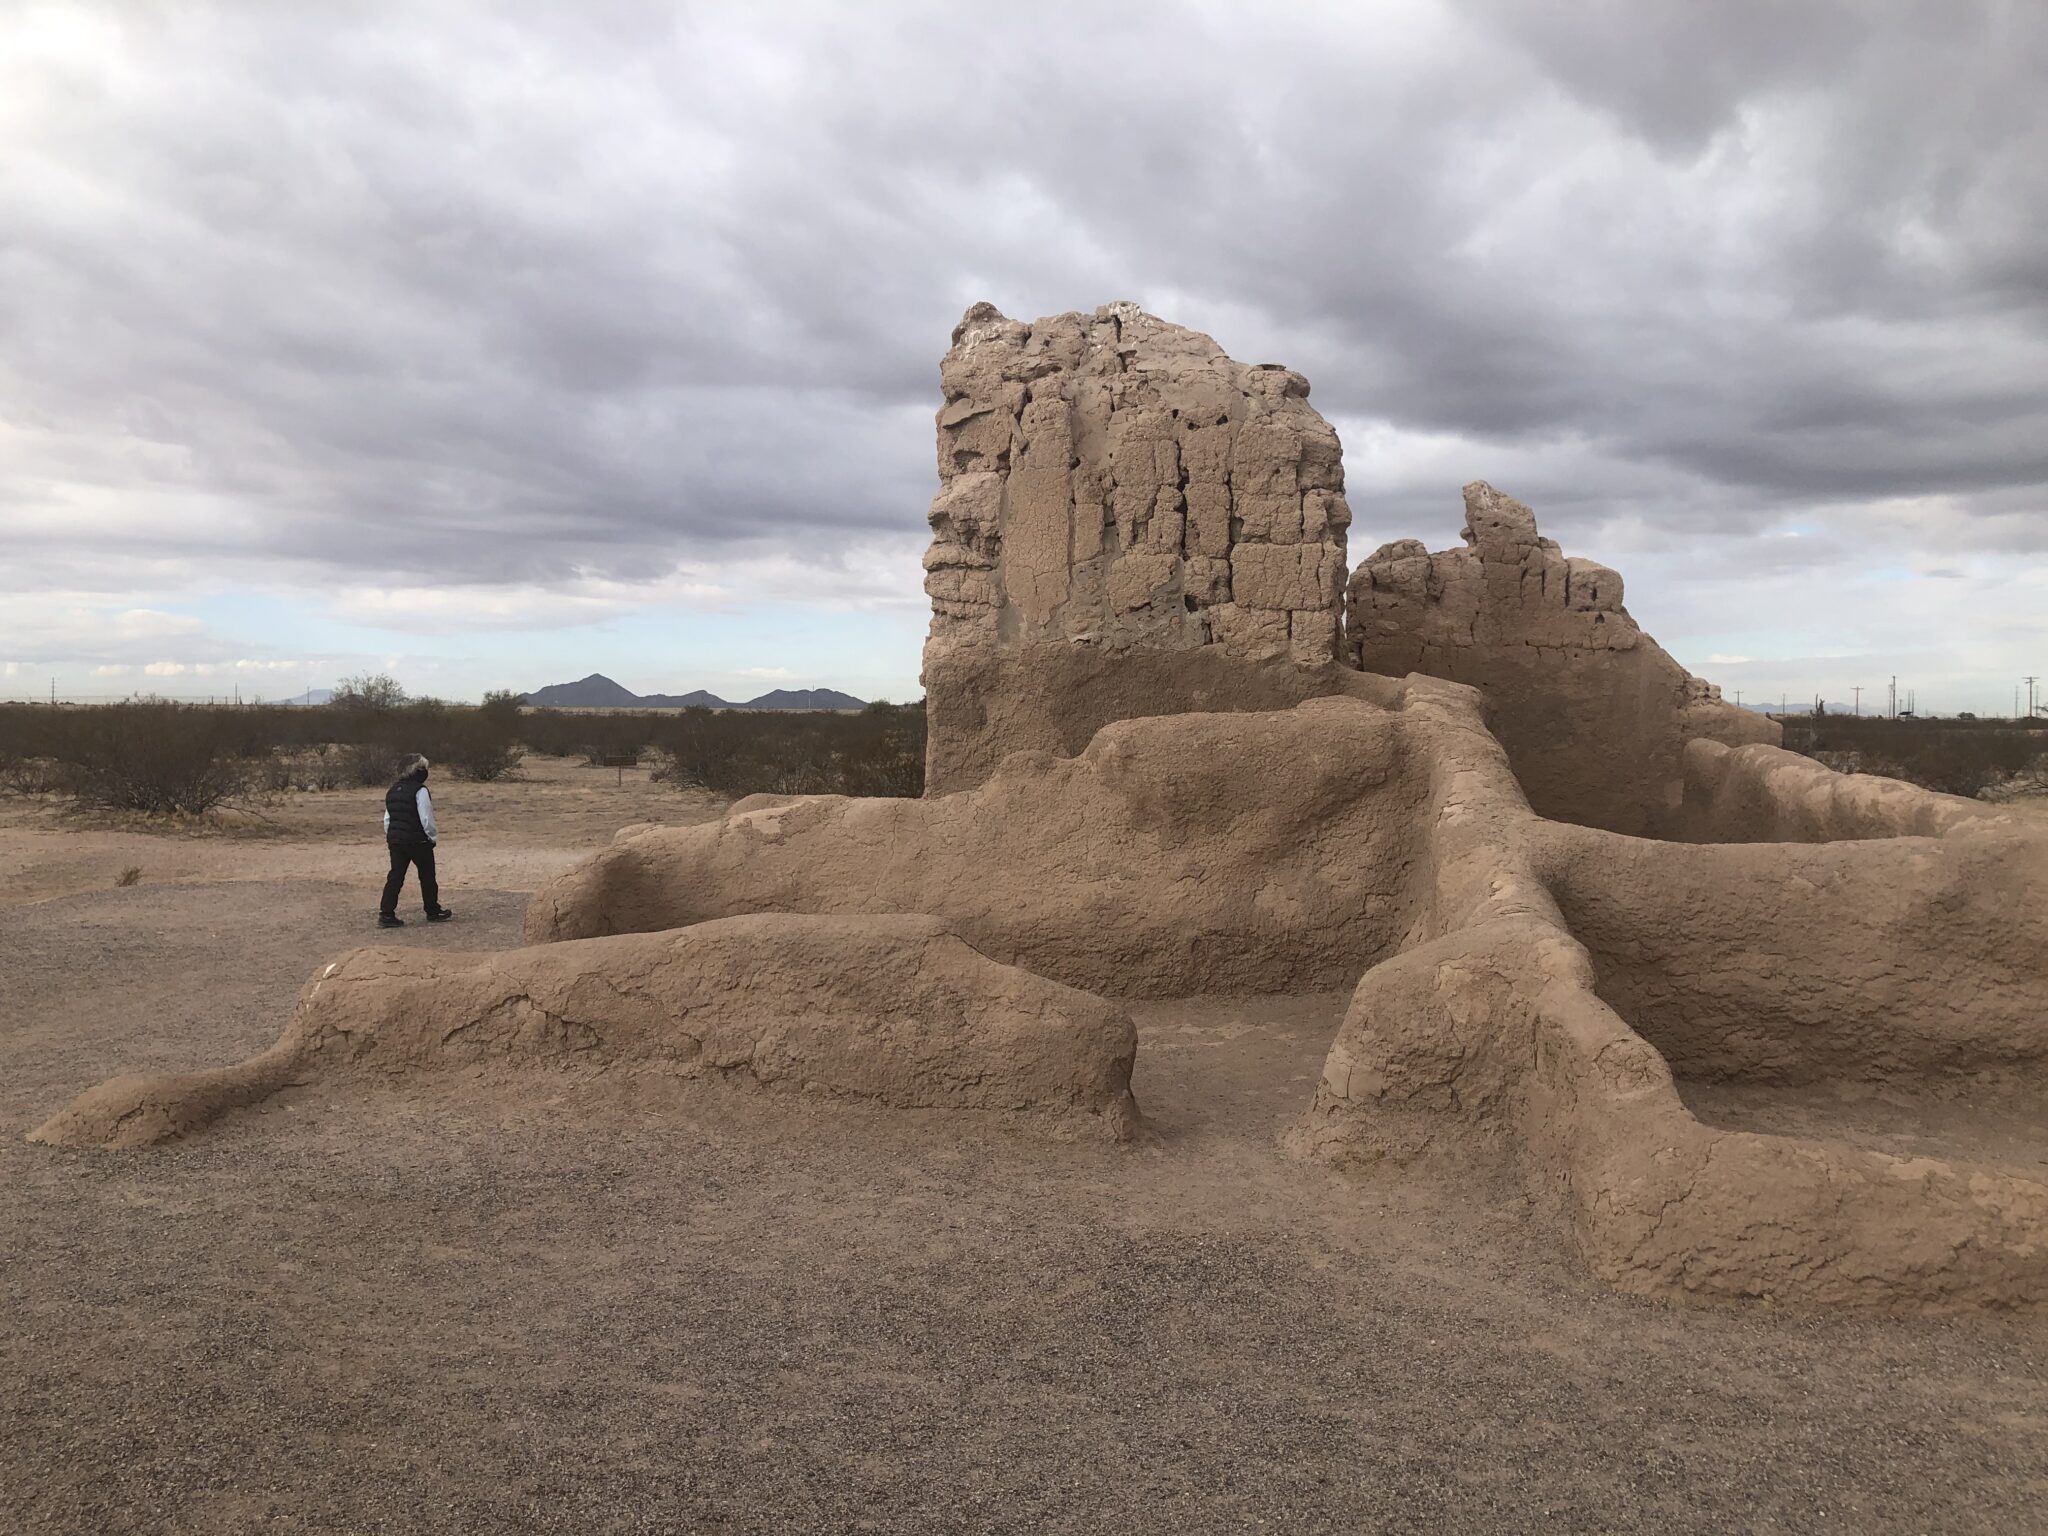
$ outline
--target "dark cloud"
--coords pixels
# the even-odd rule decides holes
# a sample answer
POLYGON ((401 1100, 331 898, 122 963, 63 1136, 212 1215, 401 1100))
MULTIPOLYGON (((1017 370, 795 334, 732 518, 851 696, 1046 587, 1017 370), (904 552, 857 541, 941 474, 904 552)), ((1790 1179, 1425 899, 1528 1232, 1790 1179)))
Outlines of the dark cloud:
POLYGON ((1512 487, 1575 527, 1747 538, 1794 511, 1938 496, 1919 551, 1911 518, 1878 520, 1923 566, 1951 547, 2040 548, 2048 467, 2047 11, 2020 3, 1466 4, 1381 7, 790 5, 68 7, 12 12, 0 82, 0 519, 20 569, 83 591, 149 559, 369 584, 632 580, 719 558, 816 557, 921 527, 938 354, 961 308, 984 296, 1024 317, 1128 296, 1213 333, 1236 355, 1299 366, 1352 438, 1360 542, 1447 527, 1457 482, 1502 462, 1528 470, 1512 487))

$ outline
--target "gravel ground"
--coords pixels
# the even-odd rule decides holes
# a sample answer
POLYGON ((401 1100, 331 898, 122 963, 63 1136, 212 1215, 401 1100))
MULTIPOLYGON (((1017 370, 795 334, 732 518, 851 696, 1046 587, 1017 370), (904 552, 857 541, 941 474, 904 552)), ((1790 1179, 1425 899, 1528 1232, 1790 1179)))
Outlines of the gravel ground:
MULTIPOLYGON (((1584 1278, 1510 1187, 1346 1179, 1283 1159, 1274 1138, 1304 1101, 1343 999, 1201 1000, 1144 1007, 1138 1091, 1153 1133, 1132 1147, 1051 1140, 1000 1122, 819 1107, 715 1085, 615 1092, 536 1077, 528 1094, 304 1089, 181 1146, 120 1154, 36 1148, 19 1135, 74 1093, 115 1070, 222 1063, 269 1043, 306 975, 345 946, 369 940, 375 869, 361 878, 149 883, 0 908, 0 1530, 41 1532, 1276 1531, 2026 1532, 2048 1529, 2048 1329, 1994 1318, 1890 1319, 1680 1308, 1610 1296, 1584 1278)), ((516 943, 522 893, 468 888, 448 858, 453 926, 407 928, 402 942, 472 949, 516 943)))

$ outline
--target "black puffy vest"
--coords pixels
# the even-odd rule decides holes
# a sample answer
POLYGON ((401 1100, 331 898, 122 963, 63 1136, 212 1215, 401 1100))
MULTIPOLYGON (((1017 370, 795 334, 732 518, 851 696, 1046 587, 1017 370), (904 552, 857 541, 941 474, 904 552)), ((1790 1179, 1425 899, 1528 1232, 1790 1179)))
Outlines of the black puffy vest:
POLYGON ((419 776, 409 775, 394 783, 387 792, 385 806, 390 819, 386 840, 393 844, 424 844, 428 840, 418 812, 417 794, 424 781, 419 776))

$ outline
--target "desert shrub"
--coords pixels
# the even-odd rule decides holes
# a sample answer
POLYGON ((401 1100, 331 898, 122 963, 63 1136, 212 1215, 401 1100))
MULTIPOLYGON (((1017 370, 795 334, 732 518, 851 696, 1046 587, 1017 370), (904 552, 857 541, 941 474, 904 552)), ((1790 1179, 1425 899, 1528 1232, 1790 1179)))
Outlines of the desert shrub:
POLYGON ((358 741, 345 744, 339 752, 339 777, 342 785, 349 787, 383 787, 395 782, 413 751, 383 741, 358 741))
POLYGON ((251 764, 233 752, 214 710, 140 698, 127 703, 67 712, 58 753, 64 789, 84 803, 156 814, 202 815, 248 792, 252 782, 251 764))
POLYGON ((340 680, 333 691, 329 707, 347 710, 387 711, 395 709, 408 702, 408 693, 398 681, 386 674, 365 674, 340 680))
POLYGON ((420 752, 454 775, 490 781, 513 769, 527 751, 585 756, 590 762, 656 751, 664 780, 737 795, 759 791, 915 796, 922 793, 925 722, 922 702, 899 706, 879 702, 855 714, 799 711, 712 711, 586 713, 521 709, 515 696, 499 691, 477 707, 408 697, 387 679, 346 679, 333 704, 309 707, 176 705, 153 699, 85 709, 0 703, 0 787, 26 793, 68 790, 97 803, 193 810, 242 793, 385 787, 397 777, 409 755, 420 752))
POLYGON ((657 735, 674 720, 670 712, 586 712, 541 708, 524 711, 518 718, 514 734, 530 751, 555 756, 583 756, 591 765, 601 765, 607 757, 641 753, 653 747, 657 735))
POLYGON ((251 766, 252 784, 270 795, 289 791, 299 786, 301 776, 297 759, 289 753, 271 752, 253 761, 251 766))
POLYGON ((46 705, 23 703, 0 703, 0 768, 8 768, 39 759, 55 761, 66 711, 46 705))
POLYGON ((2048 731, 2026 723, 1966 718, 1892 719, 1887 717, 1801 716, 1784 721, 1784 745, 1845 772, 1861 772, 1893 777, 1941 792, 1975 797, 2031 770, 2048 752, 2048 731))
POLYGON ((655 777, 683 787, 700 787, 735 796, 761 792, 915 797, 923 792, 925 719, 922 701, 911 705, 872 705, 855 715, 804 711, 718 711, 697 708, 677 712, 656 735, 663 762, 655 777))
POLYGON ((315 743, 299 760, 302 777, 297 787, 304 790, 333 791, 343 786, 343 769, 341 759, 329 742, 315 743))
POLYGON ((34 796, 56 793, 63 788, 64 766, 53 757, 23 757, 0 761, 0 792, 34 796))
POLYGON ((510 690, 489 690, 484 694, 479 706, 480 713, 498 723, 510 733, 516 733, 522 712, 522 695, 510 690))
POLYGON ((512 734, 513 722, 506 721, 502 715, 480 709, 461 711, 439 722, 436 729, 420 733, 432 740, 432 748, 422 748, 431 759, 445 764, 455 775, 486 782, 501 778, 522 760, 524 753, 512 734))
POLYGON ((490 782, 505 776, 523 760, 525 753, 517 744, 505 739, 460 746, 447 754, 447 760, 458 775, 481 782, 490 782))

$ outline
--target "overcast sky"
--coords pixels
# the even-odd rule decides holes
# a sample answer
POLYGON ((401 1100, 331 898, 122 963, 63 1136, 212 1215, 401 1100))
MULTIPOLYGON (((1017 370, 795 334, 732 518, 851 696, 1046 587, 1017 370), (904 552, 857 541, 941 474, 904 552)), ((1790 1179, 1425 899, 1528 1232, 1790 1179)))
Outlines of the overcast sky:
POLYGON ((2048 4, 1786 0, 1348 4, 840 4, 69 3, 0 13, 0 694, 288 693, 373 667, 452 698, 605 672, 642 691, 833 684, 864 696, 915 696, 938 359, 963 308, 982 298, 1023 319, 1124 298, 1211 334, 1236 358, 1295 366, 1345 438, 1355 558, 1396 537, 1455 543, 1462 482, 1483 477, 1533 505, 1546 532, 1625 573, 1630 611, 1686 664, 1751 700, 1913 685, 1923 707, 2008 710, 2013 681, 2048 658, 2048 4))

